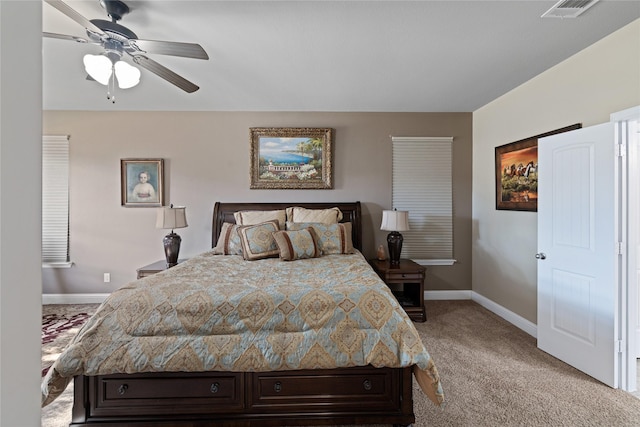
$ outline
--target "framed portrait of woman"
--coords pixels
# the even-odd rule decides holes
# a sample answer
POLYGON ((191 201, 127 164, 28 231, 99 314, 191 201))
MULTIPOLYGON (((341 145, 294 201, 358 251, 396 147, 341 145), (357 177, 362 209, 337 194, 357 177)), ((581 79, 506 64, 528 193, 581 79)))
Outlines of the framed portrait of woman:
POLYGON ((163 159, 121 159, 121 205, 127 207, 158 207, 164 205, 164 176, 163 159))

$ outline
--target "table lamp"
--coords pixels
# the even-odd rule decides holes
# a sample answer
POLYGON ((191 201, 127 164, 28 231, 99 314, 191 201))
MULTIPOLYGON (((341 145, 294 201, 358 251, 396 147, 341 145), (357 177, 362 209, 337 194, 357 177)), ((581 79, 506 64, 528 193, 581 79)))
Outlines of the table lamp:
POLYGON ((186 219, 185 207, 174 207, 172 203, 169 207, 163 207, 158 209, 157 213, 156 228, 171 229, 171 233, 166 235, 163 239, 165 253, 166 257, 167 267, 171 267, 177 265, 180 246, 181 242, 181 238, 178 234, 174 233, 173 229, 184 228, 188 226, 186 219))
POLYGON ((408 211, 400 211, 393 209, 395 210, 383 210, 383 215, 382 219, 381 230, 390 231, 387 237, 390 263, 391 266, 398 266, 400 261, 400 257, 403 241, 403 236, 399 231, 409 231, 408 211))

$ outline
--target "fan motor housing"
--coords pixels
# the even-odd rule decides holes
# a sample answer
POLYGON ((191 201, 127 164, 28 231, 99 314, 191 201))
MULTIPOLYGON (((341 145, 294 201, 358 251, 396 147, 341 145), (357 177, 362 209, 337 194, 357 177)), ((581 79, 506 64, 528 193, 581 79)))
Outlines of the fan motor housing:
POLYGON ((137 35, 133 32, 127 28, 121 25, 114 22, 109 21, 100 19, 92 19, 91 22, 107 34, 111 35, 113 34, 118 35, 127 39, 138 39, 137 35))
POLYGON ((100 4, 104 7, 108 14, 114 21, 114 22, 120 20, 124 15, 128 14, 130 10, 128 6, 124 2, 117 0, 100 0, 100 4))

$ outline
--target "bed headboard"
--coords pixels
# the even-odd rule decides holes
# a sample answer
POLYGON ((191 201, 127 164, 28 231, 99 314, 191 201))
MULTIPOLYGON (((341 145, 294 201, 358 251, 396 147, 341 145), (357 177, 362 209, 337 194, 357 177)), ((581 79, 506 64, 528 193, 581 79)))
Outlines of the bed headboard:
POLYGON ((226 222, 235 223, 234 212, 245 210, 270 210, 285 209, 286 207, 297 206, 309 209, 323 209, 335 207, 339 208, 343 214, 343 218, 341 222, 352 222, 352 239, 354 247, 361 251, 362 249, 362 237, 361 206, 359 201, 355 202, 339 202, 335 203, 327 202, 293 203, 269 203, 265 202, 249 203, 234 203, 216 202, 214 206, 213 215, 212 240, 212 247, 214 247, 218 239, 223 223, 226 222))

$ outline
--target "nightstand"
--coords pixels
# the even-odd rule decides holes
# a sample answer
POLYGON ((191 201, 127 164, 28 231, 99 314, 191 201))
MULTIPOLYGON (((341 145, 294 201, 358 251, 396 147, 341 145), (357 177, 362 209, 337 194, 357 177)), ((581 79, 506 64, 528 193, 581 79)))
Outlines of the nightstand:
MULTIPOLYGON (((137 269, 137 279, 141 279, 141 278, 149 276, 168 269, 166 260, 161 260, 137 269)), ((183 259, 178 259, 178 264, 186 260, 183 259)))
POLYGON ((401 259, 399 265, 395 266, 391 266, 388 260, 382 261, 375 259, 369 261, 373 268, 383 281, 389 286, 403 308, 412 320, 416 322, 422 322, 426 321, 426 312, 424 304, 424 288, 425 268, 422 266, 408 259, 401 259))

